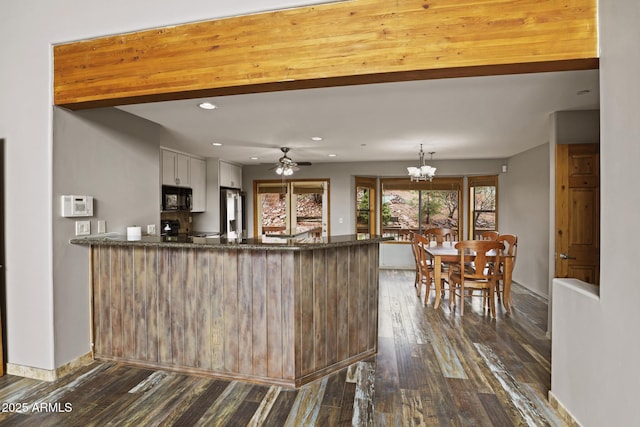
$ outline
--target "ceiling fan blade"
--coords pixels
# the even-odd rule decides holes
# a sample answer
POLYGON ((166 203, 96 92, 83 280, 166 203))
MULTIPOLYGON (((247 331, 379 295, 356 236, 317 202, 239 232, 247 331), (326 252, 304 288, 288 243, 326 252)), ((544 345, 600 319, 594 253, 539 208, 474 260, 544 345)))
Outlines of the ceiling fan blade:
POLYGON ((313 164, 310 162, 296 162, 298 166, 310 166, 313 164))

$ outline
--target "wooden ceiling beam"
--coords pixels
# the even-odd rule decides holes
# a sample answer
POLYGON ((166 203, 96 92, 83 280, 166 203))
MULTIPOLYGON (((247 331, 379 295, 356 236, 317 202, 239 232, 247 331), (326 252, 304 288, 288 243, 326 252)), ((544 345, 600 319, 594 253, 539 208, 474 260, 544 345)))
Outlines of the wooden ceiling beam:
POLYGON ((245 93, 395 81, 597 68, 597 0, 399 0, 392 2, 381 0, 353 0, 353 1, 235 17, 148 30, 58 45, 54 46, 54 104, 73 109, 245 93))

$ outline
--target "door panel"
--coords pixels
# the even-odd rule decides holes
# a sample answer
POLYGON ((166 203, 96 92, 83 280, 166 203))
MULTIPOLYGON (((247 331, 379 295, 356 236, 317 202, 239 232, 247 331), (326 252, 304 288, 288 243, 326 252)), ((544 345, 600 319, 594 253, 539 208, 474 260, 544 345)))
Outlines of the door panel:
POLYGON ((564 144, 556 147, 556 277, 576 278, 592 284, 599 285, 599 232, 600 212, 599 179, 599 144, 564 144))
POLYGON ((288 224, 287 219, 290 215, 290 208, 288 192, 288 187, 285 183, 269 182, 267 183, 254 183, 254 196, 255 200, 254 205, 254 236, 259 236, 266 234, 285 233, 288 228, 288 224))
POLYGON ((292 213, 295 212, 295 217, 291 226, 291 232, 296 233, 307 232, 309 237, 327 237, 328 207, 327 186, 325 182, 302 181, 292 183, 293 186, 292 213))
POLYGON ((329 236, 330 227, 329 218, 329 180, 299 180, 295 181, 254 181, 255 200, 254 225, 254 236, 266 235, 291 234, 302 235, 306 233, 309 237, 329 236))

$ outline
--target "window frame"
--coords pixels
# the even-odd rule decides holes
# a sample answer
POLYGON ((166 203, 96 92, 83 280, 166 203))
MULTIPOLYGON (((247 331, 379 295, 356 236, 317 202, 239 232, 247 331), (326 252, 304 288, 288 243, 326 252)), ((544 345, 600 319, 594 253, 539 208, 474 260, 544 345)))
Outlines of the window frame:
MULTIPOLYGON (((380 221, 380 234, 384 235, 384 228, 382 221, 383 193, 387 190, 391 190, 395 189, 404 190, 439 191, 458 191, 458 226, 457 230, 459 235, 464 228, 464 220, 465 216, 463 212, 464 208, 463 197, 464 177, 460 176, 454 177, 435 177, 430 181, 420 181, 416 182, 407 177, 398 177, 380 178, 380 188, 378 200, 378 210, 380 221)), ((396 240, 387 243, 399 243, 403 244, 410 243, 409 236, 411 230, 407 231, 401 230, 401 233, 396 240)), ((421 230, 421 216, 419 213, 418 232, 421 230)))
MULTIPOLYGON (((493 212, 495 220, 494 232, 495 231, 499 230, 498 205, 499 207, 499 191, 498 187, 499 175, 491 175, 471 176, 467 177, 468 212, 468 233, 469 239, 475 239, 475 227, 474 214, 477 212, 493 212), (494 210, 475 210, 475 187, 495 187, 495 195, 494 210)), ((485 232, 490 230, 481 230, 485 232)))
POLYGON ((355 179, 354 193, 355 205, 355 234, 359 235, 358 226, 358 218, 360 214, 360 210, 358 204, 358 188, 367 188, 369 191, 369 212, 368 210, 369 218, 368 229, 370 235, 375 235, 378 229, 378 212, 377 203, 378 199, 377 192, 377 178, 373 177, 366 177, 356 176, 355 179))

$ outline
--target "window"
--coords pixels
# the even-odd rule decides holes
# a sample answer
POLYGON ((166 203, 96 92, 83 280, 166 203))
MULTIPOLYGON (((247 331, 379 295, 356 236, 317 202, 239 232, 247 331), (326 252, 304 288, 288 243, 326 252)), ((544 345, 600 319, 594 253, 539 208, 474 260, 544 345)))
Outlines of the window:
POLYGON ((356 234, 360 236, 376 235, 376 211, 375 207, 376 197, 376 178, 355 177, 356 195, 356 222, 356 234))
POLYGON ((469 198, 469 237, 475 239, 479 239, 481 234, 486 231, 497 231, 498 222, 497 213, 497 195, 498 175, 490 176, 477 176, 468 178, 469 198))
POLYGON ((328 222, 329 216, 329 180, 304 180, 283 182, 279 181, 255 181, 254 186, 254 204, 255 208, 254 217, 254 236, 266 235, 293 234, 305 234, 310 237, 328 236, 329 226, 328 222))
POLYGON ((459 229, 459 208, 463 178, 437 177, 430 182, 411 182, 409 178, 389 178, 381 179, 381 222, 382 234, 386 236, 393 236, 399 241, 409 241, 411 231, 420 233, 429 228, 436 227, 450 228, 456 233, 459 229))

